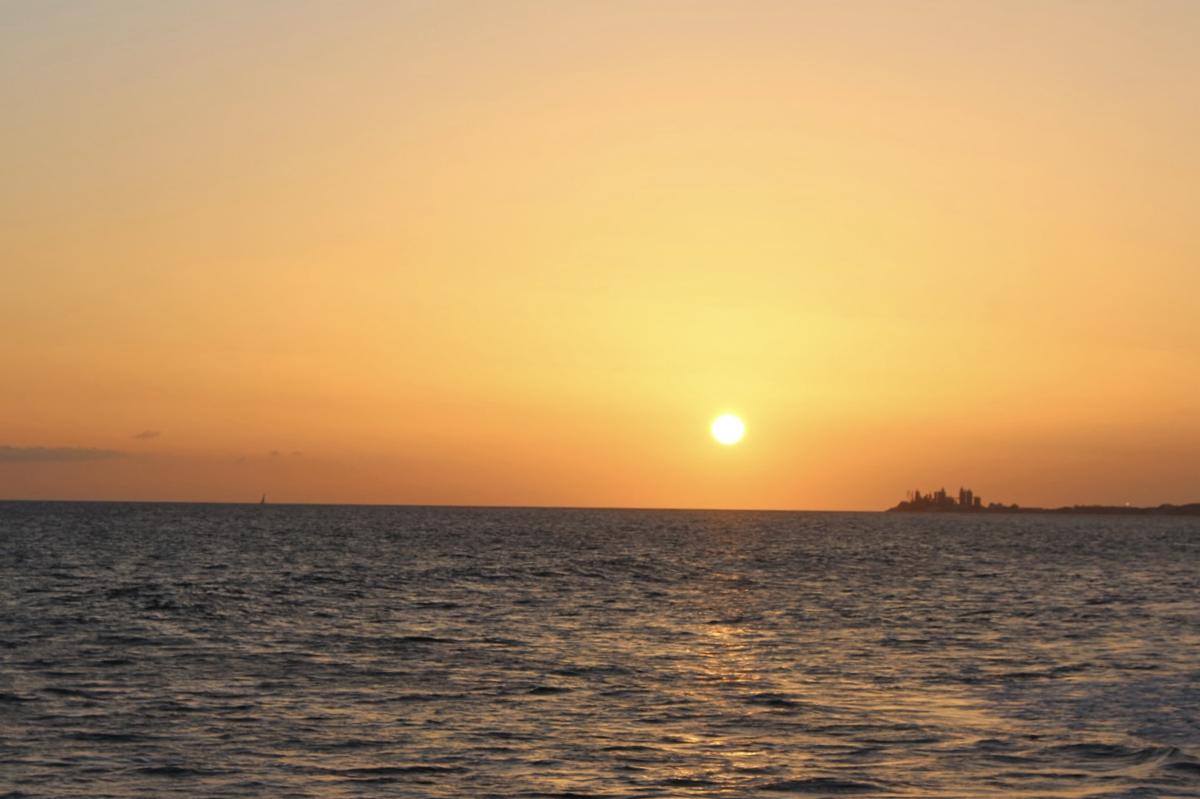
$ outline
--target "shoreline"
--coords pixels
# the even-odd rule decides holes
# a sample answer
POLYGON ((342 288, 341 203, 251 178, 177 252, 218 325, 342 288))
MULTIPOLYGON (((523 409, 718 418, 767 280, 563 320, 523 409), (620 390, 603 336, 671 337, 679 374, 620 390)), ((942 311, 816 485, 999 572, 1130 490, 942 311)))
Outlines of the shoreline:
POLYGON ((1056 508, 1026 507, 1011 506, 1007 507, 965 509, 960 507, 932 507, 912 508, 897 506, 885 510, 886 513, 931 514, 942 514, 951 513, 967 515, 1013 514, 1040 513, 1044 514, 1117 515, 1200 516, 1200 503, 1190 503, 1182 505, 1164 505, 1149 507, 1089 505, 1064 506, 1056 508))

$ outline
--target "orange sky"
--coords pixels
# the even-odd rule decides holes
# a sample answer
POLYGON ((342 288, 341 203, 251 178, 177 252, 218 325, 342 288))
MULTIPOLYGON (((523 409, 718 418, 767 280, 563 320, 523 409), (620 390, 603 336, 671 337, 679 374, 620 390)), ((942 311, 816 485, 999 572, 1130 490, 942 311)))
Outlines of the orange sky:
POLYGON ((1189 2, 1039 2, 171 3, 9 3, 0 8, 0 370, 0 497, 253 500, 265 490, 275 501, 879 509, 917 487, 971 485, 988 500, 1037 504, 1200 501, 1200 47, 1200 4, 1189 2), (726 409, 744 417, 749 433, 737 447, 716 446, 706 427, 726 409))

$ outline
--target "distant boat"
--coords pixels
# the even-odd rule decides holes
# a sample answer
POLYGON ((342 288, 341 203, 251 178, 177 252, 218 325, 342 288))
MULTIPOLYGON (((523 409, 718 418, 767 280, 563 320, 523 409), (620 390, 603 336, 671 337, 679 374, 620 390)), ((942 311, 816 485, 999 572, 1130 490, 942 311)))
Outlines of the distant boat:
POLYGON ((265 505, 267 501, 267 495, 264 493, 262 496, 259 504, 261 505, 265 505))

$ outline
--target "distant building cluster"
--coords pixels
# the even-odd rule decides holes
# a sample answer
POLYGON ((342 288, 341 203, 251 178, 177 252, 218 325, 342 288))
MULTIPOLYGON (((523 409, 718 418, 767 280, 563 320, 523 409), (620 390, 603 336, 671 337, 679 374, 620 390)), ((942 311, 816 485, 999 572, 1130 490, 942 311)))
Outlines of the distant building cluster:
MULTIPOLYGON (((969 488, 959 488, 957 499, 942 488, 932 493, 922 494, 920 490, 915 490, 908 492, 906 501, 900 503, 896 508, 902 510, 952 510, 967 511, 984 510, 982 498, 978 496, 969 488)), ((996 507, 995 503, 990 507, 996 507)))
POLYGON ((907 492, 907 498, 888 510, 890 512, 973 512, 1030 513, 1075 513, 1141 515, 1175 515, 1200 516, 1200 503, 1191 503, 1183 505, 1162 504, 1156 507, 1111 506, 1099 505, 1061 507, 1052 509, 1036 507, 1022 507, 1016 504, 1007 505, 994 502, 984 505, 981 498, 970 489, 960 488, 956 499, 943 488, 932 493, 924 494, 918 490, 907 492))

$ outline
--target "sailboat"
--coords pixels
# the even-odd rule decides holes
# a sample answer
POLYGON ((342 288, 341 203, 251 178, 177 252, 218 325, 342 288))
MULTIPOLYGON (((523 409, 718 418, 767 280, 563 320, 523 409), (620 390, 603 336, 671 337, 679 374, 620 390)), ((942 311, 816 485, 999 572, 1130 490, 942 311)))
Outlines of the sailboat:
POLYGON ((267 494, 263 493, 259 504, 261 505, 265 505, 267 501, 267 494))

